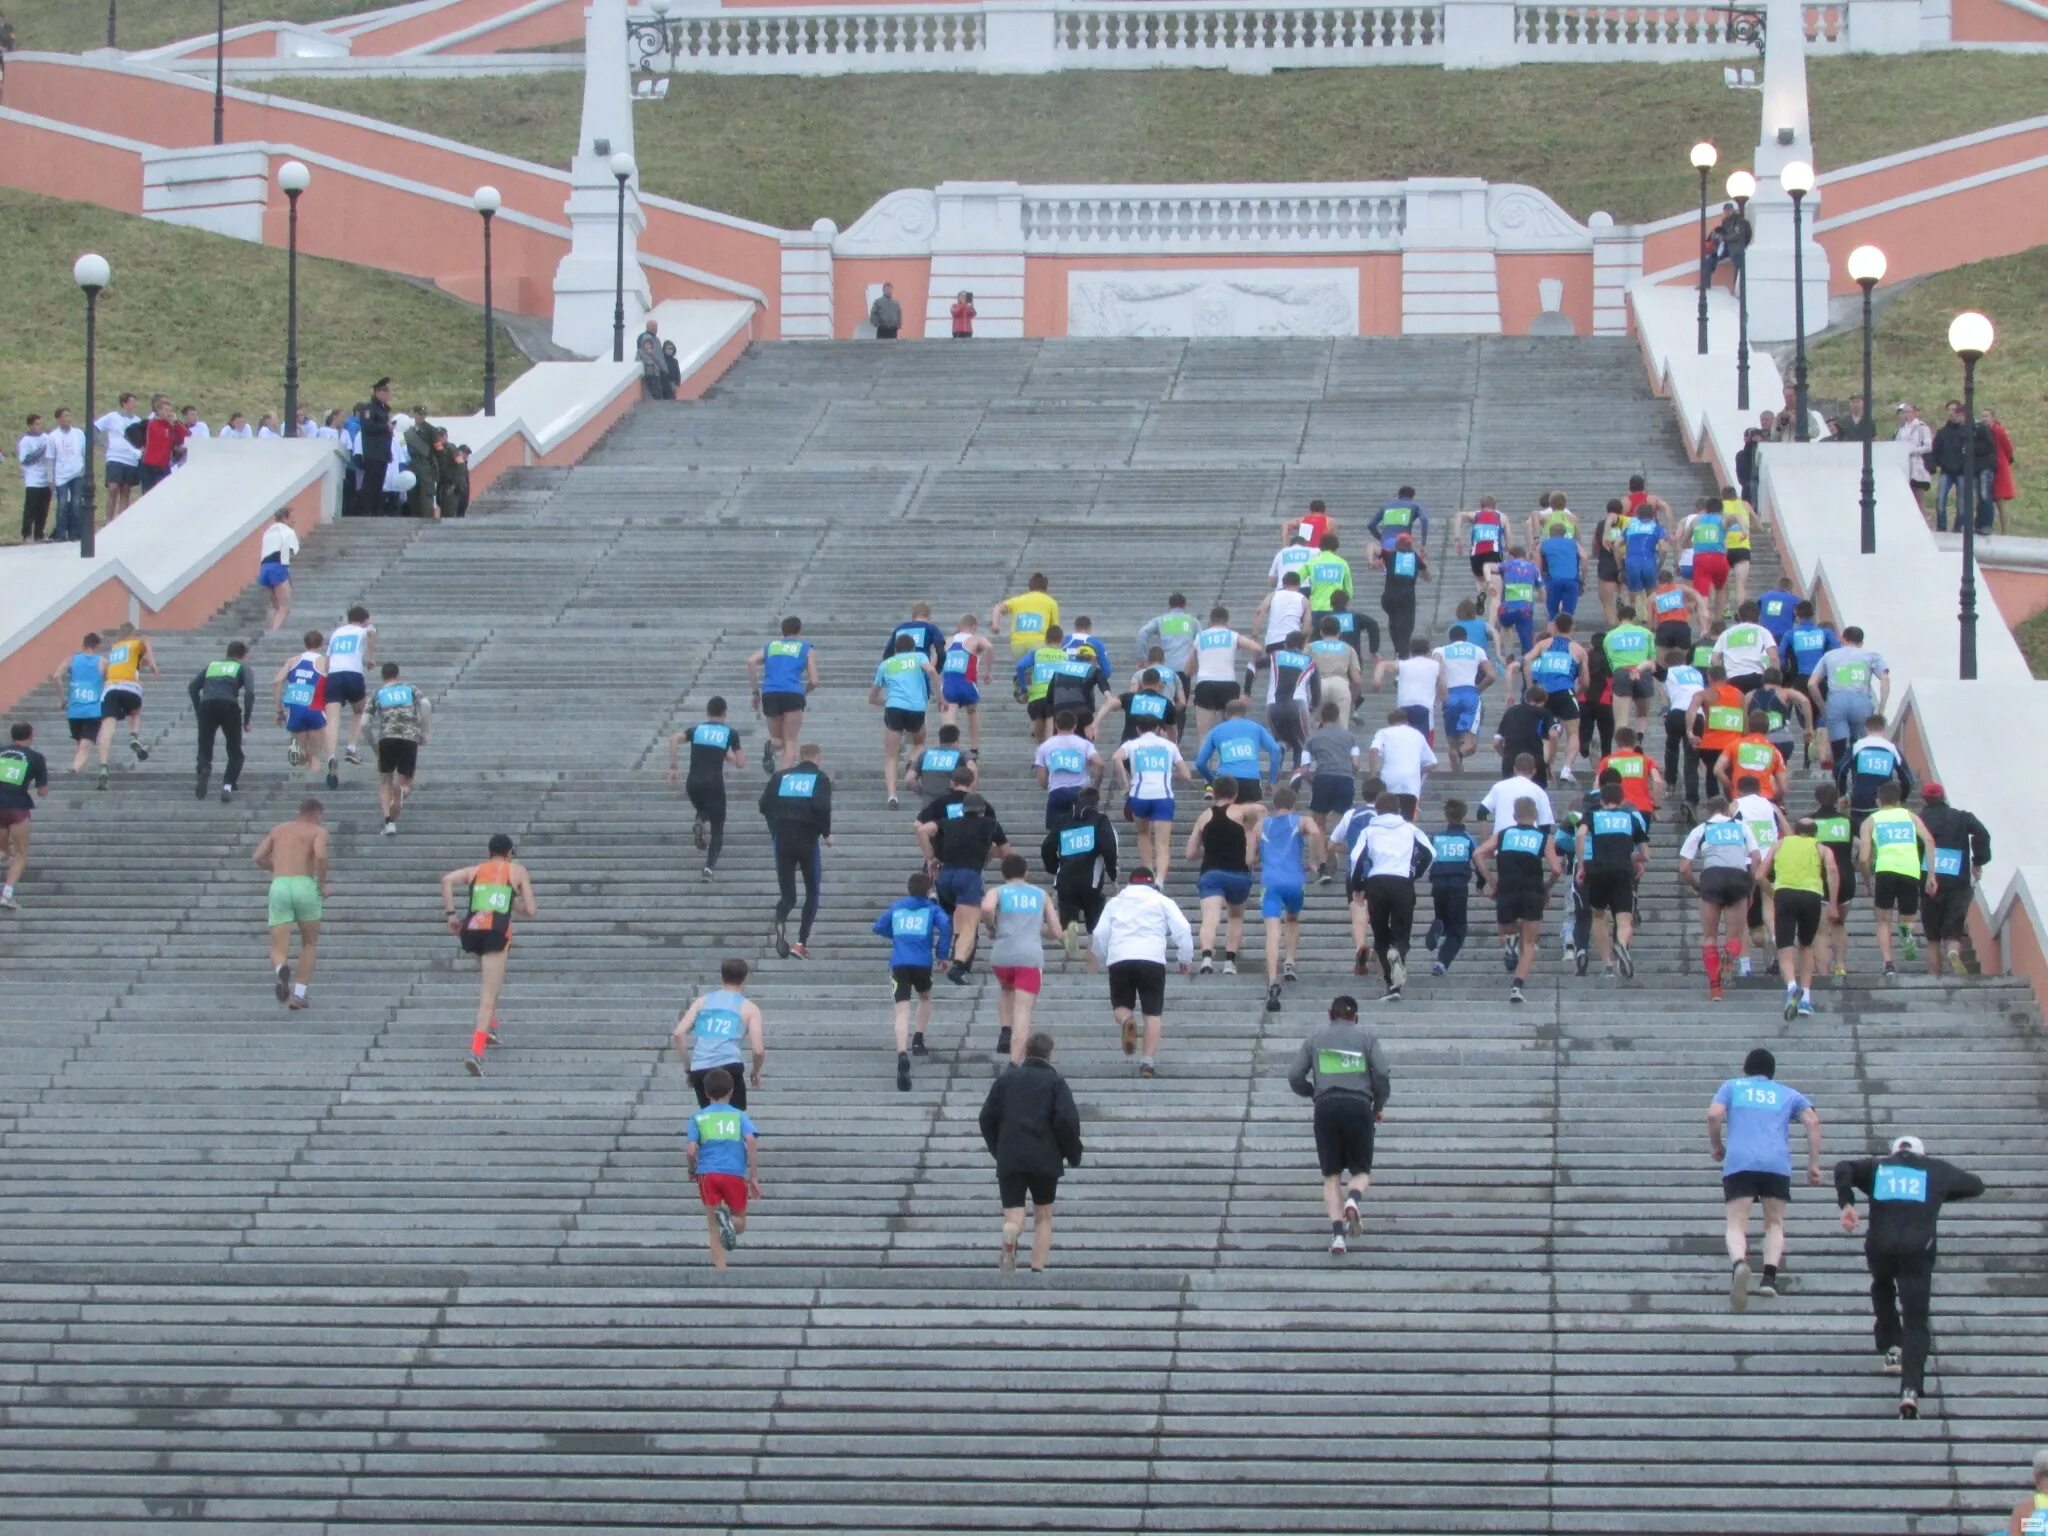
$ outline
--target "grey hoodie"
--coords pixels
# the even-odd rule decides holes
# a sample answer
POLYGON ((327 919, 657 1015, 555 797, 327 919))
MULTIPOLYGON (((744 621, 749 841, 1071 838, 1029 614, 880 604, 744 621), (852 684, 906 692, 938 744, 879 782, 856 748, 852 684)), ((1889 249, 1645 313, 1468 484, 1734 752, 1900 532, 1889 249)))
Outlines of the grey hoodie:
POLYGON ((1390 1092, 1391 1080, 1384 1052, 1376 1037, 1356 1020, 1332 1020, 1300 1047, 1289 1075, 1290 1086, 1298 1096, 1319 1099, 1329 1094, 1344 1093, 1363 1096, 1377 1109, 1385 1106, 1390 1092))

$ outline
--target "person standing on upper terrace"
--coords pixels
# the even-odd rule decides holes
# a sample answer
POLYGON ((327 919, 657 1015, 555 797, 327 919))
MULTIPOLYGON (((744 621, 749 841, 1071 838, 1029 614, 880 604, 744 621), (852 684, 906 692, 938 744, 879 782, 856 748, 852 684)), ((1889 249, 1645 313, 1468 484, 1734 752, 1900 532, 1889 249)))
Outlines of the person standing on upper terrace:
POLYGON ((884 283, 881 294, 873 301, 868 316, 869 323, 873 326, 877 339, 889 340, 898 339, 903 319, 901 306, 895 297, 892 283, 884 283))
POLYGON ((658 332, 658 322, 651 317, 646 320, 644 330, 636 340, 635 358, 641 370, 644 393, 649 400, 667 399, 667 368, 658 332))

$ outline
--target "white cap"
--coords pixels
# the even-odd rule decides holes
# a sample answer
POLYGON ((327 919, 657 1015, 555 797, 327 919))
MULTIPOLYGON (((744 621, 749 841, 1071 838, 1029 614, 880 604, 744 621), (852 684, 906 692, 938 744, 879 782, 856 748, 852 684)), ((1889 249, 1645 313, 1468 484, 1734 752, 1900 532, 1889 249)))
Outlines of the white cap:
POLYGON ((1896 1138, 1889 1149, 1894 1153, 1905 1153, 1918 1156, 1926 1154, 1924 1144, 1920 1138, 1908 1135, 1896 1138))

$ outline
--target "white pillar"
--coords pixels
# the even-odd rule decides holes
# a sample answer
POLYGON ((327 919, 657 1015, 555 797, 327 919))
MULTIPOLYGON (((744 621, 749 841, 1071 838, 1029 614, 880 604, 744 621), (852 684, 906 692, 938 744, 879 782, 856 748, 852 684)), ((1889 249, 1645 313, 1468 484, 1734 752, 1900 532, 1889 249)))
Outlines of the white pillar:
POLYGON ((1445 0, 1441 23, 1444 67, 1448 69, 1501 68, 1516 63, 1515 18, 1517 7, 1513 0, 1445 0))
POLYGON ((988 0, 981 8, 981 23, 985 30, 980 69, 987 74, 1040 74, 1054 72, 1060 66, 1055 47, 1055 30, 1058 20, 1054 0, 988 0))
MULTIPOLYGON (((618 185, 610 165, 612 154, 634 152, 631 85, 626 32, 626 0, 592 0, 586 15, 585 82, 579 142, 571 164, 572 190, 564 208, 572 231, 572 246, 555 273, 554 343, 585 357, 610 357, 612 348, 619 199, 618 185)), ((638 258, 637 240, 645 222, 637 199, 638 174, 627 185, 625 201, 625 301, 628 359, 633 338, 652 303, 649 287, 638 258)))
POLYGON ((1402 238, 1402 330, 1404 334, 1500 334, 1502 329, 1495 241, 1487 219, 1488 184, 1473 178, 1410 178, 1405 185, 1406 210, 1402 238))
POLYGON ((943 182, 936 188, 937 226, 932 239, 929 285, 923 336, 947 337, 951 331, 950 309, 958 291, 972 292, 977 315, 974 326, 977 336, 1014 339, 1023 335, 1025 264, 1021 187, 1015 182, 943 182))
POLYGON ((828 340, 834 338, 834 262, 832 243, 839 231, 832 220, 821 217, 807 231, 786 233, 782 239, 780 278, 781 340, 808 339, 828 340))
MULTIPOLYGON (((1799 0, 1768 0, 1760 133, 1753 168, 1759 187, 1747 210, 1756 236, 1747 258, 1749 329, 1752 340, 1766 343, 1791 341, 1795 334, 1794 261, 1791 201, 1778 180, 1784 166, 1796 160, 1814 164, 1807 91, 1803 8, 1799 0)), ((1826 254, 1813 237, 1814 220, 1819 216, 1821 198, 1818 186, 1803 199, 1803 268, 1806 329, 1809 336, 1826 327, 1829 267, 1826 254)))

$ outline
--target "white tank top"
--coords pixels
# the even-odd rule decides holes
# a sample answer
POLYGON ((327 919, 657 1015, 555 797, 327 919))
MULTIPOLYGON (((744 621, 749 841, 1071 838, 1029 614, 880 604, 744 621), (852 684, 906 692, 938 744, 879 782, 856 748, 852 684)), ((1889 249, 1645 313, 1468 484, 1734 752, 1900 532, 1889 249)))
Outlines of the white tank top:
POLYGON ((362 673, 370 626, 345 623, 336 627, 328 640, 328 673, 362 673))
POLYGON ((1197 634, 1195 645, 1197 681, 1224 682, 1236 681, 1237 675, 1238 636, 1235 631, 1224 627, 1207 627, 1197 634))

